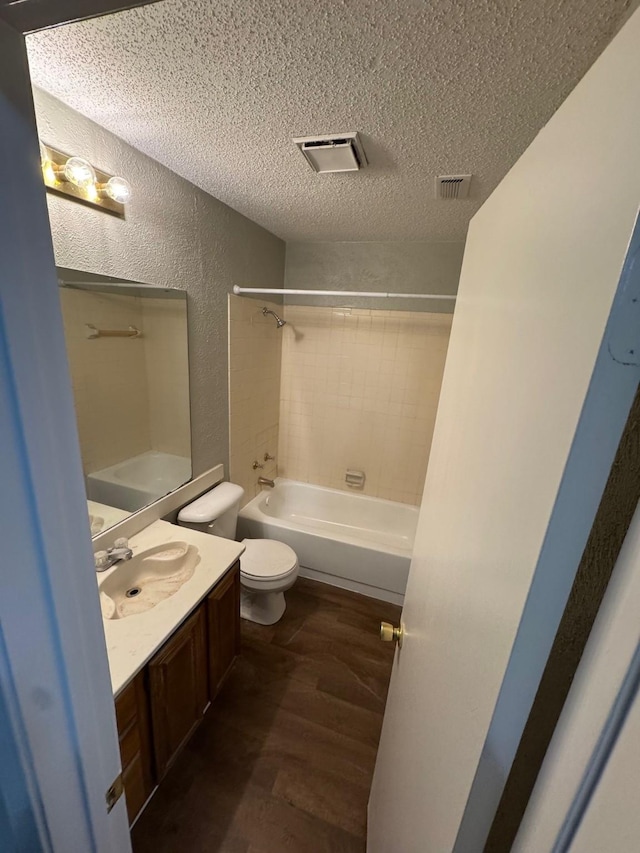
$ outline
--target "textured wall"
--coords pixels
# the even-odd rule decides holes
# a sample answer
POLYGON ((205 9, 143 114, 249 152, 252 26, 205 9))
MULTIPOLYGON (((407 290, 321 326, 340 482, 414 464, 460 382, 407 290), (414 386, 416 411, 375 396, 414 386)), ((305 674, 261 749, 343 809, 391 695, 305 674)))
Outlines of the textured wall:
POLYGON ((346 468, 364 470, 366 477, 364 494, 419 505, 423 489, 452 320, 451 315, 362 309, 286 306, 283 339, 278 474, 289 478, 344 490, 346 468))
POLYGON ((193 462, 195 475, 220 461, 228 465, 227 322, 227 294, 235 283, 281 287, 284 273, 284 242, 44 92, 36 90, 35 97, 39 134, 44 141, 65 151, 84 155, 98 167, 124 176, 131 182, 134 194, 124 221, 88 207, 48 194, 48 202, 56 259, 58 265, 155 284, 183 288, 188 293, 193 462))
POLYGON ((230 479, 245 489, 244 503, 252 499, 260 489, 256 481, 260 475, 270 478, 276 476, 276 460, 264 461, 265 453, 275 457, 278 447, 281 357, 284 328, 279 330, 273 317, 262 315, 261 307, 266 306, 282 315, 282 309, 274 303, 263 300, 258 303, 254 300, 231 295, 229 299, 229 332, 230 354, 229 386, 230 390, 230 479), (254 471, 252 464, 256 460, 265 466, 254 471))
MULTIPOLYGON (((291 242, 287 244, 285 282, 287 288, 456 294, 457 290, 465 242, 291 242)), ((300 297, 286 296, 286 304, 323 305, 347 304, 360 308, 389 309, 436 312, 453 312, 453 301, 401 300, 386 300, 359 298, 344 300, 328 297, 300 297)))

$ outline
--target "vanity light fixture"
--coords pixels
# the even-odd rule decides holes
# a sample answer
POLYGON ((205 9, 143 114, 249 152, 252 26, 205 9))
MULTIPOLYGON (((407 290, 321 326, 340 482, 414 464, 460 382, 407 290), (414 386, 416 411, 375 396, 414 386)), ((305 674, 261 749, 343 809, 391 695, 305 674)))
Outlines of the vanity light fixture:
POLYGON ((41 164, 45 186, 48 190, 124 218, 126 204, 130 201, 132 193, 130 184, 121 176, 114 176, 96 168, 87 160, 78 156, 70 156, 40 142, 41 164))

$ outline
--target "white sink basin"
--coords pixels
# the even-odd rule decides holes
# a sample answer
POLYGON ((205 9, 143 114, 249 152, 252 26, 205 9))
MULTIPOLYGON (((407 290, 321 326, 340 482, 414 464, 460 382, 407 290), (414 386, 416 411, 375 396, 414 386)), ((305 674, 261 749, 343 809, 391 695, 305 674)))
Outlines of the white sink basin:
POLYGON ((99 585, 101 606, 103 618, 111 620, 124 618, 142 613, 153 608, 162 601, 172 596, 191 578, 200 559, 197 548, 182 541, 173 541, 152 547, 128 560, 117 564, 115 568, 99 585))

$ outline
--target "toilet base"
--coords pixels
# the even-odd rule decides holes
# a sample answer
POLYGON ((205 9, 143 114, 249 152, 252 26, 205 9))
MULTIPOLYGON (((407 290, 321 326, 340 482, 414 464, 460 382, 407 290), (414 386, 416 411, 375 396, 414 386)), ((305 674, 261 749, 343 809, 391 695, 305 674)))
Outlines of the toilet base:
POLYGON ((286 609, 286 602, 283 592, 257 592, 241 587, 241 599, 240 614, 243 619, 262 625, 273 625, 281 619, 286 609))

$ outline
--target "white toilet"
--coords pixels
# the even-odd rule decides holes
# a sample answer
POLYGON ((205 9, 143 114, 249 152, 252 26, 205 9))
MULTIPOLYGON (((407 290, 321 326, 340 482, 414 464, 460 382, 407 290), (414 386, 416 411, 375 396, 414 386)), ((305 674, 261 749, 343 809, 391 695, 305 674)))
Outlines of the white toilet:
MULTIPOLYGON (((279 621, 286 609, 284 592, 293 586, 298 575, 299 565, 295 552, 286 544, 275 540, 261 539, 243 539, 246 550, 240 558, 241 600, 241 615, 244 619, 264 625, 270 625, 279 621)), ((180 525, 229 539, 235 539, 238 513, 244 490, 239 485, 223 482, 181 510, 177 516, 180 525)))

